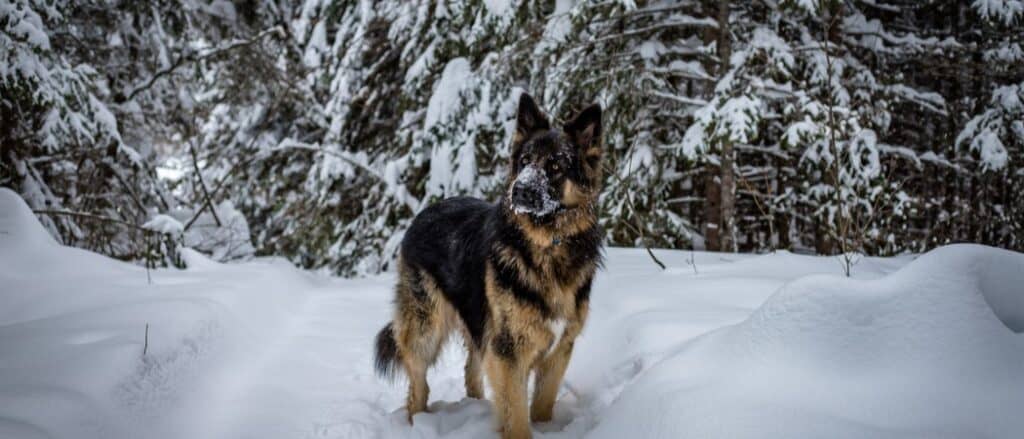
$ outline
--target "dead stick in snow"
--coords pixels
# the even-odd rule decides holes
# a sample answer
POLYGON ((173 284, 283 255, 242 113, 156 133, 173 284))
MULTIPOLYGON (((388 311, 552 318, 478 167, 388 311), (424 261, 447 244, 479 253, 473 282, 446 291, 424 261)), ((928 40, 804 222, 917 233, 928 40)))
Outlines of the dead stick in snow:
MULTIPOLYGON (((196 175, 205 200, 205 205, 213 217, 217 226, 222 227, 223 225, 217 213, 212 201, 210 193, 207 187, 198 163, 198 158, 194 146, 190 145, 189 150, 196 175)), ((186 230, 193 224, 194 220, 193 218, 185 227, 186 230)))
POLYGON ((62 215, 109 222, 149 233, 157 233, 156 231, 148 229, 138 225, 121 220, 84 212, 67 211, 59 210, 33 209, 33 213, 40 215, 62 215))
MULTIPOLYGON (((640 223, 639 212, 630 196, 626 195, 624 198, 628 204, 633 213, 633 217, 637 223, 633 224, 628 221, 623 221, 623 223, 633 229, 639 236, 643 245, 651 259, 663 270, 667 268, 665 264, 656 257, 647 242, 646 236, 640 223)), ((623 179, 610 165, 606 165, 605 170, 611 175, 616 178, 616 183, 620 185, 623 184, 623 179)), ((632 176, 632 169, 630 166, 627 170, 628 175, 632 176)))

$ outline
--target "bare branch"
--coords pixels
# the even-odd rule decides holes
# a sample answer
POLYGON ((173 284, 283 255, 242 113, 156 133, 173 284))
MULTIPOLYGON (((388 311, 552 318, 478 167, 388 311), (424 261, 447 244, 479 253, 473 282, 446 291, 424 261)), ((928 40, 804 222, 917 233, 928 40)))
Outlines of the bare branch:
POLYGON ((159 233, 159 232, 145 228, 139 225, 116 219, 90 213, 61 210, 34 209, 32 212, 38 215, 56 215, 76 217, 107 222, 123 226, 148 233, 159 233))
POLYGON ((178 58, 166 68, 159 70, 151 77, 133 88, 124 98, 116 100, 120 103, 130 101, 143 91, 147 90, 153 86, 159 79, 172 73, 180 67, 188 63, 204 60, 241 47, 245 47, 253 44, 272 34, 284 35, 281 26, 274 26, 260 32, 251 38, 246 40, 233 41, 223 46, 212 49, 198 54, 188 53, 178 58))

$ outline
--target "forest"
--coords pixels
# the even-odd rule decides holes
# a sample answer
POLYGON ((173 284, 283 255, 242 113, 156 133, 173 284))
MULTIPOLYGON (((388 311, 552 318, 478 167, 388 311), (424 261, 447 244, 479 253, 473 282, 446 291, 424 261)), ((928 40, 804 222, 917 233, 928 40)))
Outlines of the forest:
POLYGON ((1024 27, 1024 0, 0 0, 0 439, 294 439, 951 438, 1024 438, 1024 27))
POLYGON ((436 200, 460 194, 496 200, 506 179, 516 101, 527 91, 559 122, 594 101, 604 107, 605 180, 599 213, 609 246, 764 253, 774 250, 845 256, 847 269, 860 257, 922 252, 949 243, 965 241, 1024 251, 1024 3, 1018 0, 865 0, 649 1, 245 0, 180 1, 0 0, 0 185, 17 191, 58 242, 149 266, 181 266, 181 249, 194 248, 222 262, 276 254, 298 266, 346 276, 386 271, 414 214, 436 200))

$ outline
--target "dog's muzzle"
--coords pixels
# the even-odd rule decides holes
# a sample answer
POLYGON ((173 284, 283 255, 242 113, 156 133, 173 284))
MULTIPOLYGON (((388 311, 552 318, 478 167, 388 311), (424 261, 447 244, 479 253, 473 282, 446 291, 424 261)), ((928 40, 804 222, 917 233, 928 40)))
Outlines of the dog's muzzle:
POLYGON ((545 193, 534 188, 524 186, 524 185, 514 184, 512 190, 512 195, 511 200, 514 207, 531 212, 538 212, 543 210, 545 193))
POLYGON ((560 204, 551 193, 550 183, 546 175, 536 167, 531 165, 520 171, 510 190, 509 198, 514 211, 519 214, 526 213, 536 216, 545 216, 553 213, 559 208, 560 204))

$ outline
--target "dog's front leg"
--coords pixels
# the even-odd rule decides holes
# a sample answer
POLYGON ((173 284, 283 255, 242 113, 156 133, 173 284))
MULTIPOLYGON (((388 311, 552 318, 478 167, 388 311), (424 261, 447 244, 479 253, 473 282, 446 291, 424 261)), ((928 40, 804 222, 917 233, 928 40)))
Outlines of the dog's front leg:
POLYGON ((563 339, 551 354, 539 361, 535 371, 535 380, 534 395, 529 416, 533 422, 547 422, 552 419, 553 409, 557 396, 559 388, 571 357, 574 341, 563 339))
POLYGON ((485 356, 485 364, 488 378, 494 392, 493 396, 499 430, 503 439, 531 439, 532 434, 527 416, 527 380, 529 369, 527 363, 516 358, 496 353, 491 348, 485 356))

